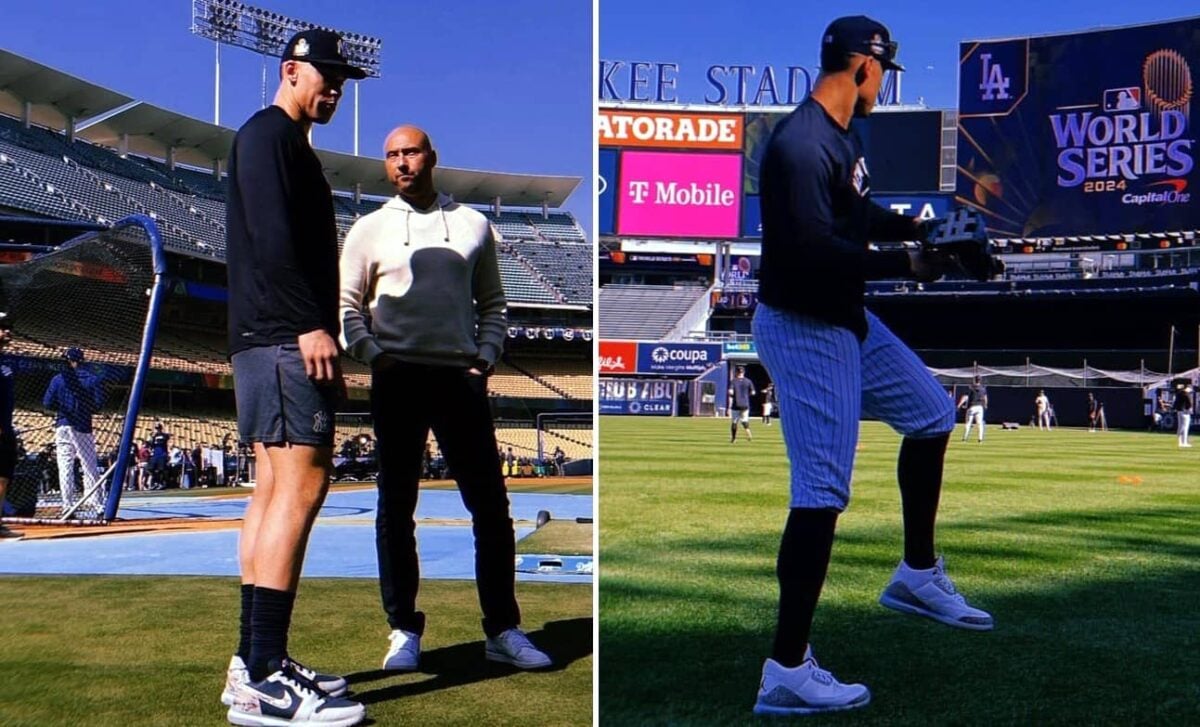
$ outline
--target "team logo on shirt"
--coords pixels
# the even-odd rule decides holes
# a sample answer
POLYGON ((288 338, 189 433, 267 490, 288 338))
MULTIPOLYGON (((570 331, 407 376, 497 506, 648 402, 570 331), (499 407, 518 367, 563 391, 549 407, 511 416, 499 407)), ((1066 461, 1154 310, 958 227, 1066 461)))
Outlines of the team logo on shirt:
POLYGON ((859 157, 856 162, 850 181, 856 192, 861 196, 865 196, 869 191, 869 173, 864 158, 859 157))

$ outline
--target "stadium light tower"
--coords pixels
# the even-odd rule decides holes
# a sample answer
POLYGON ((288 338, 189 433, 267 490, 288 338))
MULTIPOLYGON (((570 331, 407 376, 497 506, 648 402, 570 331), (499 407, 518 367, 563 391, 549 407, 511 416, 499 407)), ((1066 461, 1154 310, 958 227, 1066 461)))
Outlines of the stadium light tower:
MULTIPOLYGON (((216 50, 215 62, 214 123, 219 125, 220 109, 220 52, 222 43, 258 52, 264 59, 263 73, 264 105, 265 101, 266 75, 265 60, 267 56, 282 57, 286 44, 293 34, 302 30, 317 28, 338 32, 343 38, 343 53, 350 62, 365 71, 368 77, 380 78, 380 59, 382 43, 380 39, 360 34, 341 31, 247 5, 235 0, 192 0, 192 33, 214 41, 216 50)), ((359 153, 359 82, 354 81, 354 155, 359 153)))

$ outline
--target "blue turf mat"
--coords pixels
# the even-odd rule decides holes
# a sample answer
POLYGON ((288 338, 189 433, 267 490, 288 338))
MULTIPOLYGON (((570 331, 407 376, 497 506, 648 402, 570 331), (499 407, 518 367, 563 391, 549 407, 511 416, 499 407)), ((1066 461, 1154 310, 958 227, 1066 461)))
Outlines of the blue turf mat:
MULTIPOLYGON (((0 574, 238 575, 236 529, 196 532, 167 532, 7 542, 0 546, 0 574)), ((331 492, 311 536, 303 574, 307 577, 378 577, 374 537, 375 491, 331 492), (365 522, 344 522, 352 517, 365 522)), ((418 525, 417 533, 423 579, 474 579, 472 531, 468 525, 418 525)), ((246 507, 246 499, 144 498, 121 508, 121 516, 131 519, 154 517, 239 517, 246 507)), ((514 493, 510 496, 514 518, 534 521, 539 510, 549 510, 557 520, 592 516, 591 496, 514 493)), ((417 518, 469 519, 457 492, 449 491, 422 491, 417 518)), ((559 572, 517 573, 518 580, 592 583, 592 576, 559 572)), ((518 527, 518 540, 534 530, 530 527, 518 527)))

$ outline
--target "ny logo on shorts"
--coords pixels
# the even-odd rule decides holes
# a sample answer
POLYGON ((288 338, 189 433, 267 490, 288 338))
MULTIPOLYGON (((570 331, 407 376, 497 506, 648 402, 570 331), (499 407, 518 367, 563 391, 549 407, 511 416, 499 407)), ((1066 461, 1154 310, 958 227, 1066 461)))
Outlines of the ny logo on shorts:
POLYGON ((313 432, 319 434, 329 431, 329 417, 327 413, 323 411, 315 412, 313 419, 313 432))

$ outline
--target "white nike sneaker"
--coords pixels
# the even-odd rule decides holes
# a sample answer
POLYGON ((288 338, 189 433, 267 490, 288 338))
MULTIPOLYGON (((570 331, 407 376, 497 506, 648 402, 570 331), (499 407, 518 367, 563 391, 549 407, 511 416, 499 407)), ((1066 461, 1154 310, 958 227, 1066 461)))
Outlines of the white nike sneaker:
POLYGON ((552 662, 548 655, 536 648, 530 641, 524 632, 516 628, 511 628, 494 637, 487 637, 486 642, 485 659, 510 664, 519 668, 528 670, 545 668, 551 666, 552 662))
POLYGON ((286 727, 292 725, 307 727, 351 727, 361 722, 365 715, 364 705, 345 699, 324 696, 304 684, 286 668, 270 675, 261 681, 242 684, 236 690, 233 704, 227 712, 227 719, 232 724, 248 727, 286 727))
POLYGON ((901 612, 922 615, 948 625, 964 629, 984 631, 994 629, 993 617, 986 612, 970 606, 962 595, 958 593, 953 582, 945 572, 944 558, 939 557, 933 568, 925 570, 913 570, 902 560, 896 569, 891 580, 879 599, 881 605, 901 612))
POLYGON ((221 696, 221 702, 226 706, 232 706, 239 687, 250 682, 249 670, 242 658, 235 654, 231 658, 227 671, 227 676, 224 689, 221 696))
POLYGON ((381 668, 388 671, 414 671, 418 668, 420 652, 420 642, 421 636, 412 632, 397 629, 392 631, 389 636, 390 644, 381 668))
MULTIPOLYGON (((318 692, 321 696, 336 697, 346 696, 349 686, 344 677, 319 673, 297 662, 289 657, 284 661, 290 674, 305 686, 318 692)), ((221 697, 222 704, 232 706, 238 688, 251 681, 249 670, 243 659, 236 654, 231 657, 225 687, 221 697)))
POLYGON ((812 656, 811 647, 806 650, 804 662, 795 668, 787 668, 768 658, 764 664, 757 700, 753 709, 755 715, 803 715, 846 710, 864 706, 870 702, 870 692, 863 684, 842 684, 829 672, 820 668, 812 656))

